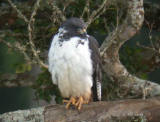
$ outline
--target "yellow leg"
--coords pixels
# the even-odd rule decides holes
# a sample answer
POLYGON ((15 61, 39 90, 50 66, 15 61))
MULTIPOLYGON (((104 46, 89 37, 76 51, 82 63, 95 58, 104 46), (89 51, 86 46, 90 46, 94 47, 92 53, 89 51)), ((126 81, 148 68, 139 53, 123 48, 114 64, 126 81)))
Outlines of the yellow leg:
POLYGON ((74 105, 75 105, 76 101, 77 100, 73 97, 71 97, 70 100, 63 100, 64 103, 67 103, 65 107, 66 107, 67 110, 71 104, 74 105))
POLYGON ((84 100, 82 96, 80 96, 76 104, 74 105, 78 107, 78 110, 81 110, 82 104, 84 104, 84 100))
POLYGON ((85 100, 84 99, 84 104, 88 104, 89 103, 89 99, 85 100))

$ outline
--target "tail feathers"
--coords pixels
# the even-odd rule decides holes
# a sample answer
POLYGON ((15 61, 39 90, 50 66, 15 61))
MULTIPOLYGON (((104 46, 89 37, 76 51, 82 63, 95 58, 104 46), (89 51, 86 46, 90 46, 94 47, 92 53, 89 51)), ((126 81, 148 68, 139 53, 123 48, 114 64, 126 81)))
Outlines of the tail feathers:
POLYGON ((94 84, 92 88, 93 93, 92 91, 93 102, 94 101, 101 101, 101 82, 97 81, 98 82, 94 82, 94 84))
POLYGON ((96 85, 97 89, 97 98, 100 102, 101 100, 101 84, 98 80, 96 85))
POLYGON ((100 64, 97 64, 96 69, 96 86, 97 98, 100 102, 101 100, 101 86, 102 74, 101 69, 99 65, 100 64))
POLYGON ((96 70, 93 75, 93 89, 92 87, 93 91, 93 100, 96 101, 101 101, 101 95, 102 97, 101 93, 102 91, 101 87, 102 73, 100 68, 98 64, 96 67, 96 70))

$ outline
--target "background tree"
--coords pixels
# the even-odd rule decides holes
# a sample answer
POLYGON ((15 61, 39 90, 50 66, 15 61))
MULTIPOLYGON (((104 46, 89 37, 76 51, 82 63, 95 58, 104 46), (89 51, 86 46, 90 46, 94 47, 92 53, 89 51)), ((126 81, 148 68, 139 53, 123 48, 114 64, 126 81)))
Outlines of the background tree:
POLYGON ((146 15, 144 23, 144 27, 150 28, 147 36, 149 36, 149 43, 142 43, 139 39, 136 46, 130 46, 124 43, 127 41, 133 36, 138 33, 142 25, 144 19, 143 2, 142 0, 138 1, 138 0, 127 1, 121 0, 122 1, 112 0, 98 0, 94 1, 90 0, 85 1, 81 0, 57 1, 48 0, 44 1, 38 0, 19 3, 20 2, 14 3, 10 0, 6 0, 5 7, 2 7, 3 12, 0 17, 6 18, 0 23, 2 30, 0 36, 0 41, 4 43, 8 47, 9 51, 14 50, 21 53, 25 60, 15 65, 15 73, 18 73, 15 78, 9 79, 1 78, 0 85, 4 87, 20 86, 32 86, 36 91, 36 95, 40 98, 50 101, 52 95, 56 95, 56 101, 61 103, 61 98, 57 89, 51 82, 50 76, 47 70, 46 52, 49 47, 52 35, 56 33, 59 26, 63 20, 72 16, 83 18, 88 23, 88 33, 95 36, 99 41, 101 45, 100 49, 104 67, 103 96, 103 100, 109 100, 129 98, 145 98, 151 96, 155 96, 160 94, 160 86, 156 83, 147 80, 147 74, 157 68, 160 63, 160 52, 159 37, 152 36, 152 29, 159 31, 158 22, 159 21, 152 16, 159 14, 159 7, 154 7, 154 13, 150 14, 152 10, 150 3, 144 3, 145 7, 146 15), (30 80, 27 82, 21 79, 20 75, 25 74, 23 73, 32 69, 33 64, 38 64, 41 68, 42 71, 36 82, 30 80), (130 74, 127 70, 128 69, 133 74, 130 74), (7 6, 9 2, 9 6, 7 6))

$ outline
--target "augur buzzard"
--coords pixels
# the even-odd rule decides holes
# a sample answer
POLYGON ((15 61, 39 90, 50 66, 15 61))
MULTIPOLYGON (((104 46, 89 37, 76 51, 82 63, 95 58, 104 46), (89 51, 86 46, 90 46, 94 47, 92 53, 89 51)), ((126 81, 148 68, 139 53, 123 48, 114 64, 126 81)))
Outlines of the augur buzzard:
POLYGON ((86 29, 86 25, 82 19, 76 18, 71 18, 62 23, 62 24, 59 29, 57 34, 53 37, 48 56, 49 64, 49 70, 52 76, 52 80, 54 84, 58 85, 58 87, 61 93, 62 97, 67 98, 69 98, 69 100, 65 100, 63 101, 67 103, 65 108, 69 108, 70 104, 74 105, 75 106, 80 110, 82 105, 88 103, 92 98, 94 101, 101 100, 101 78, 102 80, 101 71, 101 63, 99 51, 98 44, 97 40, 93 37, 87 34, 86 29))

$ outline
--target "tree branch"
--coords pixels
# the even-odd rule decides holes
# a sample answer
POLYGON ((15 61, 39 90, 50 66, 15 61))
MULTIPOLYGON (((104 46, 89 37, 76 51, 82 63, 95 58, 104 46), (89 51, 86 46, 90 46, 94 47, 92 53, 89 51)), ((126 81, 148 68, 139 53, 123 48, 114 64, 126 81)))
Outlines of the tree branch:
POLYGON ((15 42, 14 44, 8 43, 10 42, 5 41, 0 38, 0 42, 4 43, 7 47, 21 52, 24 56, 25 60, 29 63, 31 63, 31 59, 30 58, 26 52, 26 47, 25 46, 20 44, 19 42, 15 42))
MULTIPOLYGON (((54 21, 52 22, 58 21, 59 23, 59 18, 61 19, 63 21, 67 20, 66 19, 65 15, 64 15, 65 8, 66 10, 65 5, 63 9, 64 11, 62 11, 57 7, 59 6, 56 6, 56 2, 51 0, 52 1, 49 1, 50 4, 52 8, 53 14, 52 16, 54 17, 52 17, 54 21), (59 17, 58 17, 58 19, 56 16, 55 18, 55 13, 58 14, 59 17)), ((69 3, 73 1, 71 1, 67 4, 71 4, 69 3)), ((68 1, 67 0, 67 2, 68 2, 68 1)))
MULTIPOLYGON (((126 6, 127 10, 127 14, 125 19, 123 23, 117 27, 114 31, 107 36, 100 49, 102 58, 103 58, 103 62, 105 71, 110 78, 111 79, 120 83, 121 87, 123 87, 126 89, 130 89, 129 91, 145 98, 147 96, 152 96, 159 95, 160 93, 160 85, 157 84, 150 81, 140 79, 130 74, 127 70, 121 63, 119 59, 119 55, 118 53, 121 46, 129 39, 137 33, 137 32, 141 27, 144 19, 143 0, 127 0, 129 1, 121 0, 122 1, 116 0, 104 0, 103 2, 97 10, 93 11, 91 15, 90 14, 90 19, 88 20, 88 24, 90 24, 96 18, 97 14, 98 14, 104 10, 106 6, 106 4, 111 4, 115 3, 119 4, 119 2, 125 6, 126 6)), ((36 0, 38 1, 36 2, 28 24, 29 40, 30 46, 32 50, 36 62, 37 62, 43 67, 47 68, 49 67, 45 64, 43 62, 40 58, 33 41, 34 39, 33 35, 34 27, 35 16, 39 7, 40 0, 36 0)), ((62 12, 58 8, 58 7, 53 4, 52 3, 53 8, 58 11, 61 16, 62 12)), ((25 52, 24 48, 19 48, 23 53, 28 61, 30 60, 27 56, 25 52)), ((11 1, 9 0, 12 7, 15 9, 14 4, 11 4, 11 1)), ((19 14, 22 13, 21 11, 19 14)))
POLYGON ((40 58, 38 53, 36 49, 36 45, 35 47, 33 40, 33 36, 34 26, 35 18, 34 18, 37 13, 37 11, 40 5, 39 5, 41 1, 42 0, 37 0, 37 1, 34 6, 34 9, 31 15, 28 25, 28 29, 29 39, 29 43, 31 47, 31 49, 33 53, 33 54, 37 61, 40 65, 41 66, 45 68, 47 68, 49 67, 45 64, 43 62, 40 58))
POLYGON ((27 55, 26 51, 26 47, 25 46, 27 45, 19 45, 21 44, 17 42, 16 45, 18 46, 13 46, 11 45, 7 42, 3 41, 3 44, 4 42, 7 46, 14 47, 15 47, 22 52, 22 53, 26 59, 28 61, 34 63, 38 63, 41 67, 48 68, 48 66, 41 60, 39 56, 39 52, 37 50, 33 40, 34 40, 33 34, 34 28, 35 17, 37 13, 37 11, 40 6, 40 4, 39 6, 41 0, 37 0, 34 6, 34 8, 31 15, 30 19, 28 20, 24 14, 23 16, 23 14, 11 0, 8 0, 8 1, 12 8, 14 8, 18 14, 20 18, 21 18, 26 22, 28 26, 28 30, 29 42, 32 52, 34 56, 34 58, 32 61, 31 58, 27 55))
MULTIPOLYGON (((143 0, 136 0, 128 1, 130 0, 126 1, 122 0, 120 2, 126 6, 127 10, 127 14, 126 18, 123 23, 116 28, 113 32, 109 34, 110 35, 106 37, 100 49, 101 51, 101 55, 103 55, 103 54, 112 44, 116 43, 117 47, 121 48, 119 47, 126 41, 135 35, 136 33, 141 27, 143 23, 144 17, 143 0)), ((114 2, 118 2, 117 0, 114 2)))
POLYGON ((91 103, 88 105, 84 105, 81 111, 80 112, 73 108, 71 108, 68 110, 66 110, 64 105, 51 105, 38 108, 34 108, 29 110, 21 110, 13 112, 10 112, 0 115, 0 120, 1 122, 16 121, 31 121, 48 122, 52 122, 59 121, 57 122, 70 121, 93 121, 91 122, 104 121, 108 122, 115 121, 125 121, 123 120, 131 121, 135 120, 139 121, 150 122, 158 122, 160 119, 160 98, 153 98, 151 99, 143 100, 139 99, 133 100, 135 99, 117 101, 105 102, 97 102, 91 103))
POLYGON ((119 55, 118 53, 120 48, 123 44, 137 33, 141 27, 143 23, 144 18, 143 1, 144 0, 131 0, 125 1, 121 0, 121 2, 125 5, 127 5, 127 15, 126 18, 122 24, 120 25, 107 37, 106 38, 100 49, 101 51, 101 55, 103 59, 104 67, 104 69, 107 73, 111 80, 112 79, 114 81, 121 83, 120 84, 121 89, 125 89, 126 92, 128 88, 128 91, 137 96, 143 96, 144 99, 147 96, 151 96, 160 95, 160 85, 157 84, 150 81, 140 79, 135 76, 131 75, 127 70, 121 63, 119 59, 119 55))
POLYGON ((26 17, 16 6, 11 0, 8 0, 9 3, 12 7, 13 8, 15 9, 21 19, 23 19, 27 24, 29 21, 26 17))
POLYGON ((16 87, 30 87, 34 85, 34 80, 32 80, 37 78, 33 78, 30 74, 26 73, 12 74, 8 74, 8 73, 6 74, 2 74, 0 77, 0 88, 4 88, 5 86, 5 88, 9 87, 7 88, 16 87))
POLYGON ((83 18, 84 14, 87 13, 87 19, 89 19, 89 15, 90 9, 89 8, 90 4, 90 0, 86 0, 86 4, 83 10, 82 14, 80 18, 83 18))
POLYGON ((107 5, 108 0, 104 0, 102 4, 98 7, 98 9, 93 11, 91 15, 89 17, 87 23, 86 21, 87 25, 87 26, 91 24, 97 17, 98 16, 99 17, 102 13, 103 15, 104 10, 103 12, 102 10, 106 8, 106 3, 107 5), (98 12, 102 11, 101 13, 98 12))

